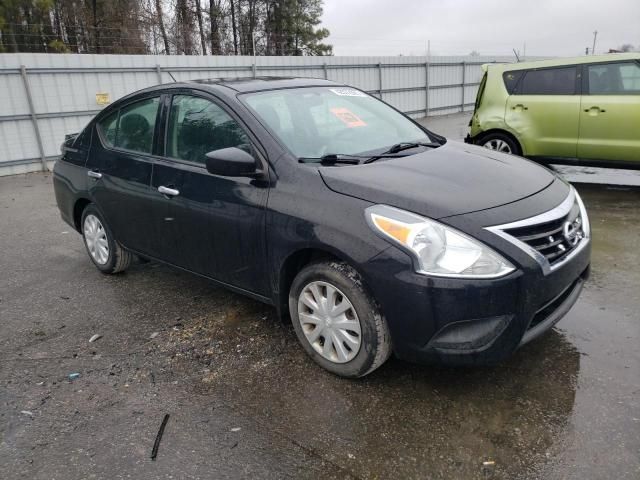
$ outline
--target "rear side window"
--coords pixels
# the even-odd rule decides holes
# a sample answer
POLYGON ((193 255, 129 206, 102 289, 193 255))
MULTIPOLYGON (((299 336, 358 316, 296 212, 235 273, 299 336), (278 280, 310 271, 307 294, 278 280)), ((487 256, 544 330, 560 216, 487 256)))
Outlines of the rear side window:
POLYGON ((511 96, 514 92, 518 83, 522 77, 524 72, 523 69, 519 71, 508 71, 503 73, 503 79, 505 87, 507 91, 511 96))
POLYGON ((146 154, 151 154, 153 147, 153 137, 159 104, 159 97, 154 97, 130 104, 108 115, 98 123, 98 130, 102 139, 106 146, 120 148, 146 154))
POLYGON ((239 124, 220 107, 207 99, 193 96, 181 95, 175 95, 172 101, 167 134, 166 153, 169 157, 204 164, 206 153, 223 148, 236 147, 249 151, 249 140, 239 124))
POLYGON ((97 126, 102 138, 106 145, 110 147, 114 147, 115 145, 117 129, 118 111, 116 111, 110 114, 98 123, 97 126))
POLYGON ((525 95, 572 95, 576 93, 576 89, 577 67, 571 66, 572 67, 549 68, 527 71, 522 79, 517 86, 515 93, 525 95))
POLYGON ((153 136, 159 103, 159 97, 147 99, 126 106, 120 110, 120 115, 116 140, 116 147, 137 152, 149 154, 152 154, 153 136))
POLYGON ((609 64, 588 65, 589 94, 636 94, 640 93, 640 66, 635 63, 613 63, 609 64))

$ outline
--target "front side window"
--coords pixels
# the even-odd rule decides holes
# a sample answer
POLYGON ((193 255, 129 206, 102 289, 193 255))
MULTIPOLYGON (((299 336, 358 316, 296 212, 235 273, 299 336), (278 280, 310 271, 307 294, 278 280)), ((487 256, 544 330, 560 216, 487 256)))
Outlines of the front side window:
POLYGON ((108 115, 97 124, 100 135, 106 146, 120 148, 146 154, 151 154, 153 147, 153 138, 157 113, 159 105, 159 97, 154 97, 130 104, 108 115))
POLYGON ((589 90, 589 94, 595 95, 602 94, 619 94, 640 93, 640 66, 636 63, 612 63, 610 64, 597 64, 588 66, 589 90))
POLYGON ((344 87, 310 87, 251 93, 243 96, 243 100, 256 115, 281 141, 295 155, 300 158, 317 158, 329 154, 365 154, 387 148, 398 143, 431 142, 426 132, 404 116, 377 99, 355 89, 344 87))
POLYGON ((167 133, 166 150, 166 155, 172 158, 204 164, 206 159, 205 155, 212 151, 232 147, 236 147, 248 150, 250 141, 238 123, 220 107, 209 100, 199 97, 184 95, 175 95, 172 100, 167 133))
POLYGON ((528 70, 519 84, 515 93, 526 95, 574 95, 576 91, 577 68, 574 66, 569 67, 547 68, 536 70, 528 70))

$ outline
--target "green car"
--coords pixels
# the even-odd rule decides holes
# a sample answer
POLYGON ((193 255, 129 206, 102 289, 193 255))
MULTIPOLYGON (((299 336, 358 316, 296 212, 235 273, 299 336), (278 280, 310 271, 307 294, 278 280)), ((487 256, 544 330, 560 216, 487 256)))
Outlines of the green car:
POLYGON ((479 87, 473 115, 470 124, 470 133, 464 141, 500 151, 524 156, 543 163, 575 164, 640 168, 640 53, 630 53, 569 58, 511 64, 495 64, 483 65, 484 74, 479 87))

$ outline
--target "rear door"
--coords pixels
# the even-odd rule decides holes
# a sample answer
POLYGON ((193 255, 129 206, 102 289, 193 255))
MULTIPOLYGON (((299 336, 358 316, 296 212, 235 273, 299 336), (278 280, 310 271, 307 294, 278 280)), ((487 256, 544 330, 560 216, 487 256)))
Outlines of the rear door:
POLYGON ((631 161, 640 162, 640 63, 632 61, 585 65, 584 91, 581 102, 579 143, 578 144, 578 157, 582 159, 631 161))
POLYGON ((268 192, 268 183, 250 178, 217 176, 207 172, 205 165, 205 153, 231 146, 250 150, 255 157, 258 153, 253 148, 255 141, 230 109, 210 96, 188 91, 173 94, 167 107, 165 134, 165 155, 155 162, 152 181, 153 192, 162 201, 155 204, 154 220, 163 244, 159 258, 181 267, 257 294, 267 294, 267 283, 265 250, 265 210, 268 192))
POLYGON ((580 103, 578 66, 562 66, 527 70, 515 87, 506 104, 505 119, 508 126, 516 132, 527 156, 562 157, 576 158, 579 126, 578 127, 580 103))
POLYGON ((116 239, 128 248, 144 253, 152 254, 153 226, 148 214, 154 199, 150 188, 154 149, 157 136, 157 118, 160 102, 160 95, 156 94, 135 99, 116 110, 98 119, 96 123, 96 137, 92 143, 91 153, 86 164, 90 181, 89 191, 94 201, 103 214, 116 239))

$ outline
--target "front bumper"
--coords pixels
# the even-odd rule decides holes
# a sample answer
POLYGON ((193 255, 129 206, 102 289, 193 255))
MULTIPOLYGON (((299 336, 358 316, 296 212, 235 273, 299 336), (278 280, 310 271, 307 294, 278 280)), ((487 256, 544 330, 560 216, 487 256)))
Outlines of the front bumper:
POLYGON ((404 253, 396 249, 389 249, 374 259, 364 272, 373 294, 380 304, 389 326, 396 356, 405 360, 420 363, 442 363, 452 365, 477 365, 498 363, 511 355, 516 349, 547 331, 566 314, 577 300, 584 282, 589 277, 590 243, 568 263, 546 275, 536 262, 521 265, 517 271, 505 277, 492 280, 473 280, 430 277, 414 273, 404 253))

